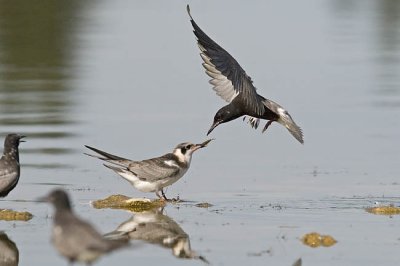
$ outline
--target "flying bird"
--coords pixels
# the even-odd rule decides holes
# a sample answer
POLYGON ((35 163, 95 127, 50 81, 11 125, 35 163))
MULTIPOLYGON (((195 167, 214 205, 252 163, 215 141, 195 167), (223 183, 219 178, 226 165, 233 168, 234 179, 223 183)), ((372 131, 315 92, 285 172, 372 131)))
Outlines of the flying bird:
POLYGON ((181 178, 186 172, 190 166, 192 155, 196 150, 207 146, 207 144, 212 140, 210 139, 200 144, 194 144, 187 142, 177 145, 172 152, 159 157, 149 159, 140 161, 135 161, 120 157, 95 148, 85 145, 89 149, 97 153, 98 155, 85 154, 100 159, 110 164, 103 164, 112 170, 132 184, 137 190, 144 192, 155 192, 160 199, 168 200, 165 195, 163 188, 173 184, 181 178), (162 195, 159 194, 160 191, 162 195))
POLYGON ((219 125, 233 120, 243 116, 248 116, 250 125, 257 130, 261 119, 269 120, 268 121, 261 132, 265 132, 274 121, 279 123, 285 127, 300 143, 304 143, 302 130, 296 124, 287 110, 277 103, 262 96, 257 93, 252 80, 246 73, 236 60, 224 49, 215 42, 205 33, 201 29, 194 20, 191 15, 189 5, 187 5, 187 11, 190 17, 190 21, 200 49, 200 55, 204 62, 203 66, 207 75, 211 77, 210 83, 212 84, 216 94, 229 103, 217 111, 214 118, 213 123, 207 134, 208 135, 219 125))

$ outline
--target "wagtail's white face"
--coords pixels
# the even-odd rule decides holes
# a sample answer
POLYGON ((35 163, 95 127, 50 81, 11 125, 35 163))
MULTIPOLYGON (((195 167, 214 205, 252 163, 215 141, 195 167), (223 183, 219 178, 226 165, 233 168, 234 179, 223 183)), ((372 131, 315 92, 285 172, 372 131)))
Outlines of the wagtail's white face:
POLYGON ((176 146, 173 152, 174 155, 177 156, 178 160, 184 163, 190 163, 193 152, 203 147, 201 144, 195 144, 187 142, 183 143, 182 143, 176 146))

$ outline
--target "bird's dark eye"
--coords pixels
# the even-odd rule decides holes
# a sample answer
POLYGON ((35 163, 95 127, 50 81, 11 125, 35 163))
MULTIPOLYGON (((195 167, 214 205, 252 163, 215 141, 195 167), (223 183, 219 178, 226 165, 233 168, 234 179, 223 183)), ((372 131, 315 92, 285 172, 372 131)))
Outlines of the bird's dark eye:
POLYGON ((187 145, 184 147, 188 150, 191 149, 192 145, 190 144, 188 145, 187 145))
POLYGON ((181 149, 181 153, 184 154, 185 154, 187 150, 186 147, 182 147, 181 149))

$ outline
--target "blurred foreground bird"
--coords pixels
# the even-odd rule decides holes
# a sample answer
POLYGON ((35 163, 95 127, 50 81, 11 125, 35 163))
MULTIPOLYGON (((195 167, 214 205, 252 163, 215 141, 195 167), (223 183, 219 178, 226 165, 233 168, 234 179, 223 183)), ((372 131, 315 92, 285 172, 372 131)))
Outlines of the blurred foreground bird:
POLYGON ((3 266, 17 266, 19 262, 19 251, 15 243, 10 239, 8 237, 6 233, 2 231, 0 231, 0 265, 3 266))
POLYGON ((290 115, 284 108, 274 101, 267 99, 257 93, 252 80, 246 73, 235 59, 225 50, 215 42, 205 33, 200 28, 193 19, 190 13, 189 5, 187 5, 187 11, 190 17, 190 21, 193 27, 195 36, 196 36, 201 53, 200 54, 204 62, 203 66, 207 75, 211 77, 210 83, 213 85, 213 88, 220 97, 229 103, 229 104, 219 109, 214 118, 213 124, 206 135, 210 134, 219 124, 225 123, 243 116, 249 116, 249 122, 253 128, 257 128, 261 119, 269 120, 262 131, 265 132, 272 122, 276 121, 288 129, 288 130, 300 143, 304 144, 302 130, 296 124, 290 115))
POLYGON ((7 135, 5 139, 3 155, 0 160, 0 197, 4 197, 8 195, 10 191, 15 188, 19 180, 20 174, 19 153, 19 149, 18 149, 20 142, 25 142, 21 139, 25 137, 14 133, 7 135))
POLYGON ((45 197, 38 199, 42 202, 49 202, 54 206, 55 210, 52 234, 52 243, 61 255, 67 258, 70 264, 77 262, 85 263, 89 266, 102 255, 129 244, 126 239, 118 240, 110 240, 103 237, 93 226, 77 217, 72 210, 67 193, 63 190, 58 189, 53 191, 45 197))
POLYGON ((109 168, 128 181, 138 190, 144 192, 155 192, 160 199, 168 200, 165 195, 163 189, 179 180, 186 172, 190 166, 192 155, 195 151, 206 146, 211 140, 211 139, 199 144, 194 144, 187 142, 177 145, 173 151, 162 156, 140 161, 135 161, 123 158, 86 145, 84 146, 100 155, 85 154, 86 155, 100 159, 109 163, 103 165, 109 168), (160 190, 162 195, 159 194, 160 190))

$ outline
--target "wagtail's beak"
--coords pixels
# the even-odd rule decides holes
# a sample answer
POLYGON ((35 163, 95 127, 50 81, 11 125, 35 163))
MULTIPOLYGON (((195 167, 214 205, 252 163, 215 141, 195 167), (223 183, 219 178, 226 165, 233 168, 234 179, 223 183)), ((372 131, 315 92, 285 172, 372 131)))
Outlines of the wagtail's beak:
POLYGON ((214 122, 207 133, 207 137, 221 122, 217 121, 215 122, 214 122))
POLYGON ((195 151, 199 149, 207 146, 208 144, 209 143, 213 140, 215 139, 209 139, 203 142, 204 143, 196 144, 194 146, 193 151, 195 151))
POLYGON ((21 140, 27 136, 20 135, 22 136, 19 136, 19 142, 27 142, 25 140, 21 140))

